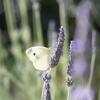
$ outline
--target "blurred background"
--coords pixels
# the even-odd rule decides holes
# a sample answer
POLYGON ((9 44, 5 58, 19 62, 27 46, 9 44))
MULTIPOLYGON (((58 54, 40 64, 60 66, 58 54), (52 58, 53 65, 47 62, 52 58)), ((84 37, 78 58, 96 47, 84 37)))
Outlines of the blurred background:
POLYGON ((41 96, 42 86, 42 81, 38 71, 35 70, 32 64, 28 59, 25 53, 26 49, 32 46, 40 45, 48 47, 54 48, 55 44, 55 40, 57 40, 57 35, 59 31, 59 27, 63 25, 65 32, 65 38, 64 51, 59 63, 57 67, 52 70, 52 79, 50 84, 51 86, 51 92, 52 100, 67 100, 67 84, 65 83, 65 79, 67 75, 68 58, 69 52, 68 54, 69 49, 70 41, 73 40, 77 41, 73 44, 71 52, 73 53, 72 62, 71 64, 73 69, 73 75, 74 83, 71 89, 70 94, 70 100, 100 100, 100 45, 100 6, 100 0, 0 0, 0 100, 40 100, 41 96))

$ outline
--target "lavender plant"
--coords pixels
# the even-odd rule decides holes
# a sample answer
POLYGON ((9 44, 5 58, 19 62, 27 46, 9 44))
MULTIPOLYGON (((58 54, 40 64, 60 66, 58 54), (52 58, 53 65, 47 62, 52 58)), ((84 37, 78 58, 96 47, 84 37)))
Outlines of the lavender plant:
POLYGON ((52 55, 50 63, 51 68, 52 68, 58 64, 60 57, 63 51, 63 49, 64 39, 65 39, 63 26, 62 25, 60 29, 59 32, 60 30, 59 34, 58 39, 55 46, 53 55, 52 55))
POLYGON ((67 73, 66 82, 68 87, 67 91, 68 90, 67 100, 69 100, 70 94, 69 96, 70 92, 70 88, 73 84, 72 73, 73 73, 72 62, 73 62, 72 57, 73 57, 72 54, 73 54, 72 51, 72 46, 74 41, 71 41, 70 45, 69 54, 69 62, 67 68, 67 73))
POLYGON ((77 9, 76 17, 77 23, 76 31, 75 36, 75 38, 73 42, 72 49, 72 55, 71 53, 73 59, 71 63, 72 63, 73 68, 74 72, 73 71, 74 80, 80 81, 78 83, 77 81, 78 86, 75 86, 73 87, 71 92, 72 92, 71 100, 93 100, 94 96, 94 90, 92 90, 90 85, 92 81, 92 77, 94 65, 95 57, 95 36, 93 31, 92 34, 92 56, 90 68, 90 75, 88 84, 86 86, 82 86, 84 85, 83 82, 85 78, 83 80, 84 73, 86 70, 88 66, 86 65, 89 65, 87 61, 86 60, 85 51, 87 50, 86 47, 86 42, 88 41, 87 39, 90 28, 91 30, 90 21, 91 6, 91 2, 89 1, 85 1, 84 3, 83 1, 81 5, 80 3, 80 5, 77 9), (84 23, 83 21, 84 19, 84 23), (82 35, 81 33, 82 31, 82 35), (82 81, 81 79, 82 77, 82 81))
POLYGON ((51 100, 50 85, 49 83, 51 79, 51 77, 50 73, 46 72, 43 72, 42 74, 42 78, 44 82, 43 85, 43 89, 42 93, 41 100, 51 100))
MULTIPOLYGON (((64 37, 64 30, 62 25, 60 29, 59 32, 60 30, 57 42, 56 46, 55 44, 54 52, 51 58, 50 63, 51 68, 55 67, 58 63, 60 58, 63 51, 64 37)), ((50 86, 49 83, 51 79, 51 76, 49 71, 43 71, 41 75, 42 75, 42 78, 44 82, 43 84, 43 88, 41 100, 51 100, 50 86)))
MULTIPOLYGON (((92 31, 92 43, 91 43, 90 42, 90 36, 88 39, 88 34, 91 29, 91 26, 90 19, 92 5, 90 0, 81 0, 79 4, 75 1, 79 1, 80 0, 73 1, 75 0, 55 0, 53 1, 57 1, 57 2, 59 9, 60 24, 64 26, 64 29, 61 25, 60 31, 59 29, 58 38, 57 36, 56 38, 57 34, 52 34, 55 35, 55 36, 49 40, 49 44, 53 42, 55 44, 52 49, 53 53, 50 60, 49 65, 52 67, 49 69, 53 69, 58 63, 61 55, 64 54, 61 60, 61 62, 55 70, 54 73, 51 73, 51 70, 42 72, 41 76, 43 83, 43 89, 41 99, 46 100, 65 100, 66 96, 67 96, 67 100, 95 100, 94 96, 95 96, 95 92, 93 88, 92 87, 93 78, 98 80, 97 84, 99 84, 99 70, 96 76, 97 78, 95 78, 95 74, 94 67, 95 69, 96 49, 96 32, 94 28, 92 31), (70 11, 71 13, 71 17, 75 17, 76 19, 76 25, 75 36, 73 41, 71 41, 70 46, 69 52, 68 51, 68 35, 70 28, 69 22, 70 18, 67 23, 67 17, 70 17, 70 11), (89 52, 92 51, 90 62, 87 58, 87 54, 86 49, 89 49, 89 52), (64 79, 65 81, 66 67, 64 64, 68 63, 67 68, 67 77, 66 81, 67 85, 65 84, 64 79), (84 77, 84 73, 86 77, 87 73, 86 72, 88 68, 90 73, 89 74, 88 82, 85 76, 84 77), (64 46, 64 53, 63 50, 63 44, 64 46), (90 49, 90 44, 91 44, 91 51, 90 49), (49 82, 53 81, 51 84, 49 82), (68 59, 68 54, 69 54, 69 58, 68 59), (85 86, 83 86, 84 84, 85 82, 85 86), (55 42, 56 40, 57 39, 57 42, 55 42), (68 6, 70 5, 71 7, 68 6), (52 76, 55 75, 54 77, 52 76)), ((0 0, 0 12, 4 7, 4 12, 8 31, 8 35, 7 32, 0 29, 0 98, 2 100, 40 100, 41 90, 41 80, 39 79, 36 71, 35 70, 33 74, 33 68, 26 58, 24 53, 23 52, 24 49, 32 44, 38 43, 43 45, 43 36, 42 31, 41 26, 41 22, 40 18, 42 19, 40 15, 42 12, 41 6, 42 2, 43 1, 43 6, 45 5, 44 1, 33 0, 0 0), (29 25, 29 18, 32 22, 33 27, 32 31, 30 31, 31 27, 29 25), (20 20, 21 21, 20 26, 17 27, 17 23, 17 17, 21 17, 18 20, 19 21, 20 20), (34 43, 32 43, 31 38, 32 40, 31 36, 33 36, 34 43), (11 44, 9 43, 8 38, 10 39, 11 44), (33 31, 34 31, 34 35, 33 33, 29 34, 33 31), (6 50, 6 45, 4 44, 7 44, 7 48, 6 50), (32 13, 30 18, 30 12, 31 13, 32 13), (18 11, 16 15, 16 10, 18 11), (3 2, 3 6, 2 8, 2 4, 3 2), (31 4, 28 3, 30 2, 31 4)), ((1 19, 0 20, 0 27, 1 29, 1 27, 2 19, 1 19)), ((100 95, 95 99, 100 99, 100 95)), ((55 28, 56 24, 54 25, 50 25, 55 28)), ((50 31, 50 36, 52 35, 51 32, 50 31)), ((1 18, 1 12, 0 13, 0 18, 1 18)), ((97 1, 97 6, 99 5, 97 1)), ((98 95, 99 94, 100 94, 100 90, 99 91, 98 95)), ((46 7, 48 6, 46 3, 46 7)), ((52 30, 55 31, 55 29, 52 30)), ((98 88, 97 85, 96 88, 98 88)))

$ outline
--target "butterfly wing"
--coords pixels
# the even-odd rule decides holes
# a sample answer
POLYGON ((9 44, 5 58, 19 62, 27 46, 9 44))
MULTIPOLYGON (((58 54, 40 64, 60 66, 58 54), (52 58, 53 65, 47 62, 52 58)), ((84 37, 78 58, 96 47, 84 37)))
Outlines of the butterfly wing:
POLYGON ((45 51, 45 52, 39 55, 42 55, 38 57, 37 60, 34 61, 33 64, 36 69, 39 70, 43 71, 48 69, 49 67, 49 54, 50 52, 49 51, 45 51))
POLYGON ((34 66, 37 70, 43 70, 41 71, 46 70, 49 68, 49 61, 50 53, 50 49, 45 47, 39 46, 35 46, 37 47, 32 47, 27 49, 26 52, 27 55, 30 60, 30 62, 31 60, 34 66))

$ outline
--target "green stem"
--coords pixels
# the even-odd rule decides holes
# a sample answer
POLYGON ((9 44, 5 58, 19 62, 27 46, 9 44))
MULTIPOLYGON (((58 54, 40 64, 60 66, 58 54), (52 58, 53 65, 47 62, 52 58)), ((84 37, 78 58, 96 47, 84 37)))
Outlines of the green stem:
POLYGON ((67 90, 67 100, 69 100, 70 94, 70 87, 68 87, 67 90))
POLYGON ((20 12, 22 22, 22 26, 25 27, 27 26, 28 28, 28 22, 27 9, 27 0, 18 0, 20 12))
POLYGON ((15 17, 13 11, 13 4, 12 0, 3 0, 4 9, 6 17, 7 27, 10 34, 12 31, 14 31, 15 27, 15 17))
POLYGON ((90 69, 90 74, 88 84, 87 86, 90 87, 92 82, 93 74, 95 62, 96 56, 96 34, 95 30, 92 30, 92 55, 90 69))
POLYGON ((44 95, 45 83, 43 83, 42 93, 41 96, 41 100, 43 100, 44 96, 44 95))
POLYGON ((37 40, 39 44, 43 45, 43 38, 41 26, 40 14, 39 7, 39 3, 37 1, 33 1, 33 6, 34 16, 35 26, 33 23, 34 27, 34 31, 35 29, 34 35, 35 33, 34 39, 35 41, 35 37, 37 39, 36 42, 37 40))
POLYGON ((92 82, 93 74, 95 61, 96 55, 95 53, 92 54, 91 63, 90 74, 88 83, 88 87, 90 87, 92 82))

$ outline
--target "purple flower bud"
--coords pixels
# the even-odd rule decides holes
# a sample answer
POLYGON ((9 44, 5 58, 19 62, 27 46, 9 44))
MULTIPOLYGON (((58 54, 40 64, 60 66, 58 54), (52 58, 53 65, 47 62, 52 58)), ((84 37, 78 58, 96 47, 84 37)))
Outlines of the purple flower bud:
POLYGON ((72 45, 73 41, 72 40, 70 44, 69 55, 69 63, 67 67, 67 74, 71 76, 73 71, 72 64, 72 45))
POLYGON ((69 64, 67 71, 67 74, 71 76, 73 72, 73 70, 69 64))
POLYGON ((51 75, 46 71, 44 71, 41 75, 43 79, 43 81, 50 81, 51 79, 51 75))
POLYGON ((72 86, 73 84, 73 80, 71 76, 70 75, 67 79, 67 81, 66 81, 68 86, 72 86))

